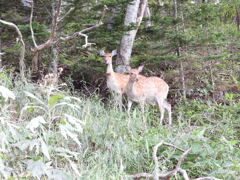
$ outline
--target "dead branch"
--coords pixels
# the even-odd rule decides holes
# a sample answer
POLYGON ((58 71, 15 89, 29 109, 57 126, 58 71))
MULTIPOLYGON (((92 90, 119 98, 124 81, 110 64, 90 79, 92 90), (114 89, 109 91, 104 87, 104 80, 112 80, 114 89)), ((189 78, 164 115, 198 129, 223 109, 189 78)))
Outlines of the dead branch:
MULTIPOLYGON (((32 25, 33 4, 33 0, 32 1, 31 16, 30 21, 30 25, 32 36, 33 41, 35 46, 32 50, 34 55, 33 54, 32 65, 32 70, 33 72, 37 72, 38 70, 38 60, 39 52, 43 49, 47 48, 52 45, 57 45, 62 42, 65 41, 71 40, 76 38, 79 36, 81 36, 85 38, 85 43, 83 46, 83 47, 87 47, 93 45, 95 45, 95 43, 89 43, 88 40, 88 36, 84 33, 89 31, 102 25, 103 25, 102 21, 99 22, 99 23, 92 26, 84 29, 69 36, 65 37, 60 37, 59 39, 55 40, 54 40, 57 29, 58 22, 62 21, 64 17, 66 17, 70 12, 74 10, 74 8, 72 8, 61 18, 59 18, 60 16, 62 0, 59 0, 58 3, 55 13, 53 14, 52 23, 51 29, 49 37, 47 41, 40 45, 38 45, 36 44, 33 30, 32 25)), ((106 7, 104 7, 103 15, 105 15, 106 7)))
POLYGON ((71 8, 67 11, 65 15, 63 15, 59 20, 58 18, 58 22, 62 21, 65 17, 69 15, 75 8, 73 7, 71 8))
POLYGON ((103 24, 101 21, 100 24, 96 24, 90 27, 84 29, 78 32, 76 32, 73 34, 69 36, 65 37, 61 37, 57 40, 52 43, 54 44, 58 44, 64 41, 67 41, 72 40, 78 37, 79 36, 83 36, 84 33, 96 28, 102 26, 103 24))
POLYGON ((33 44, 34 42, 34 46, 36 49, 37 45, 35 39, 34 32, 32 26, 33 11, 34 5, 34 1, 32 0, 31 3, 31 8, 30 21, 30 28, 33 44))
MULTIPOLYGON (((178 172, 179 173, 182 175, 184 180, 189 180, 189 177, 186 171, 187 170, 182 169, 181 166, 182 163, 189 152, 190 152, 191 148, 187 149, 189 150, 184 150, 172 144, 166 143, 162 141, 161 142, 155 145, 153 149, 152 157, 155 164, 155 169, 153 174, 142 172, 144 173, 139 173, 132 175, 128 175, 127 178, 135 179, 139 179, 144 178, 149 179, 160 180, 158 179, 168 180, 178 172), (176 166, 174 169, 165 174, 160 174, 159 171, 159 164, 157 156, 157 154, 158 148, 162 145, 164 145, 169 146, 184 152, 180 157, 176 166)), ((196 179, 194 180, 221 180, 214 177, 201 177, 196 179)))
POLYGON ((154 176, 152 174, 146 173, 137 173, 139 174, 129 175, 128 174, 127 178, 137 179, 144 178, 152 179, 154 176))
POLYGON ((43 49, 48 47, 53 44, 53 41, 55 36, 57 25, 57 21, 58 23, 57 19, 59 16, 61 6, 62 0, 60 0, 58 1, 58 5, 56 11, 56 12, 53 17, 51 31, 49 37, 49 39, 44 43, 35 47, 33 50, 34 52, 37 51, 41 51, 43 49))
POLYGON ((188 174, 187 174, 186 170, 179 168, 178 172, 183 176, 184 180, 189 180, 188 174))
POLYGON ((181 151, 184 152, 185 150, 174 145, 169 143, 163 142, 164 145, 172 147, 181 151))
POLYGON ((189 149, 185 151, 180 157, 176 166, 174 170, 171 171, 166 174, 161 175, 160 173, 158 176, 158 180, 159 178, 162 179, 168 179, 172 176, 176 174, 178 172, 182 162, 183 162, 184 159, 191 149, 189 149))
POLYGON ((33 54, 32 65, 32 70, 33 72, 37 72, 38 70, 38 59, 39 53, 41 50, 46 48, 52 45, 53 43, 54 38, 56 33, 57 27, 58 20, 57 22, 57 20, 60 14, 60 10, 62 2, 62 0, 59 0, 58 3, 57 7, 52 19, 52 24, 50 34, 48 40, 44 43, 40 45, 37 45, 35 39, 33 30, 32 25, 33 7, 33 0, 32 0, 31 9, 30 27, 32 36, 32 40, 33 40, 35 48, 34 46, 33 50, 32 48, 34 56, 33 54))
POLYGON ((20 53, 19 62, 20 71, 21 79, 24 80, 25 80, 25 72, 24 74, 25 69, 25 65, 24 61, 25 55, 25 44, 22 37, 22 34, 18 27, 13 23, 5 21, 0 19, 0 23, 7 25, 14 28, 16 31, 19 37, 21 44, 22 44, 20 53))
POLYGON ((161 141, 161 142, 154 146, 152 156, 153 160, 155 164, 155 168, 154 172, 155 170, 154 175, 154 179, 158 179, 159 171, 159 164, 157 156, 157 151, 159 147, 163 144, 163 141, 161 141))
POLYGON ((190 151, 191 149, 186 150, 180 157, 176 166, 173 170, 168 172, 169 173, 164 174, 160 174, 159 169, 159 164, 157 156, 157 152, 158 148, 162 145, 170 146, 180 150, 182 151, 182 149, 177 147, 174 145, 161 141, 161 142, 154 146, 153 151, 152 157, 155 164, 155 167, 154 174, 144 173, 140 173, 133 175, 128 176, 126 177, 135 179, 146 178, 150 178, 155 180, 162 179, 166 179, 166 180, 170 178, 170 177, 174 175, 178 172, 183 175, 184 179, 185 180, 189 180, 188 176, 186 172, 186 171, 181 168, 180 167, 186 156, 190 151))
POLYGON ((213 177, 201 177, 194 180, 222 180, 214 177, 213 177))

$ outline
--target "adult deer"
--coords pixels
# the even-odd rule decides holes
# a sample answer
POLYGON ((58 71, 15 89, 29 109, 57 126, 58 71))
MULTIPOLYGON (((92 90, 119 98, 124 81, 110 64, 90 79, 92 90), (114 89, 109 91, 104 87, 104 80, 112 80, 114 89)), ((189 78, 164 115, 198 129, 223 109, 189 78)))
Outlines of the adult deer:
POLYGON ((130 77, 128 82, 126 86, 126 90, 125 91, 128 97, 128 113, 130 113, 130 110, 133 102, 141 103, 140 104, 142 112, 144 112, 144 107, 145 103, 152 105, 157 104, 161 113, 160 122, 162 124, 165 109, 167 109, 168 113, 168 120, 170 125, 172 123, 171 112, 171 105, 166 101, 169 89, 169 87, 167 83, 162 79, 157 77, 151 76, 153 77, 147 77, 143 79, 139 78, 139 74, 142 70, 144 66, 141 66, 137 69, 133 69, 129 70, 130 74, 130 77))
MULTIPOLYGON (((118 96, 118 98, 120 109, 122 108, 122 96, 125 92, 125 89, 130 77, 129 75, 123 74, 118 73, 114 72, 112 64, 112 58, 118 53, 116 52, 118 51, 114 50, 110 53, 106 52, 103 50, 102 49, 99 53, 103 58, 106 65, 107 63, 107 69, 106 73, 107 79, 107 86, 111 91, 115 92, 118 96)), ((139 78, 145 78, 145 76, 139 75, 139 78)))

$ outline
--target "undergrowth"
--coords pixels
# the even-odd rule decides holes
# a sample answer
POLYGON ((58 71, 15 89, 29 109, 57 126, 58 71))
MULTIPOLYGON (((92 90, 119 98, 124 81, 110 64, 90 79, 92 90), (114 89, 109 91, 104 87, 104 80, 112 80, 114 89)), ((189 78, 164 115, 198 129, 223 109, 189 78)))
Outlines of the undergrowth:
MULTIPOLYGON (((101 179, 126 179, 126 175, 144 172, 153 173, 154 165, 152 158, 152 147, 161 141, 173 144, 183 149, 191 148, 191 152, 186 158, 182 165, 189 175, 191 179, 204 176, 213 176, 223 179, 237 179, 240 175, 240 142, 239 138, 240 104, 232 99, 228 99, 228 104, 219 104, 211 102, 188 101, 184 104, 179 104, 174 107, 174 117, 172 126, 158 124, 158 113, 152 114, 150 107, 147 113, 147 124, 143 125, 142 116, 137 107, 132 111, 130 119, 125 111, 121 112, 112 101, 105 105, 96 94, 86 98, 66 91, 64 86, 47 86, 40 84, 27 83, 23 85, 20 81, 9 78, 7 74, 2 72, 0 76, 0 160, 0 179, 54 179, 58 180, 65 179, 82 179, 86 180, 101 179)), ((166 172, 174 168, 181 152, 170 147, 161 147, 158 151, 161 172, 166 172)), ((180 179, 180 175, 175 175, 180 179)))

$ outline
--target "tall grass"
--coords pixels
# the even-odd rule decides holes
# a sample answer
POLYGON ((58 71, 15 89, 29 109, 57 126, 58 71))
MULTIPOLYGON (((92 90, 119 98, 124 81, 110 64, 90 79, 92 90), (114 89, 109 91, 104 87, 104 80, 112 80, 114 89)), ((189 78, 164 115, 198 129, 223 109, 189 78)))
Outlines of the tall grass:
MULTIPOLYGON (((97 180, 102 179, 125 179, 126 175, 142 172, 154 172, 154 165, 151 154, 153 146, 162 140, 185 149, 192 147, 190 152, 183 164, 183 168, 186 169, 191 178, 203 176, 213 176, 225 179, 235 179, 240 176, 239 123, 239 103, 232 101, 230 106, 211 103, 199 103, 195 101, 189 101, 186 105, 180 104, 174 108, 174 120, 172 126, 159 124, 157 113, 153 115, 151 109, 146 112, 147 120, 147 125, 143 125, 142 115, 136 106, 129 118, 125 111, 121 112, 112 102, 105 104, 95 95, 89 98, 83 96, 71 95, 60 87, 29 83, 25 84, 10 78, 4 73, 0 73, 0 85, 5 88, 5 97, 1 89, 0 98, 0 172, 0 177, 6 179, 71 179, 97 180)), ((161 147, 158 152, 161 172, 166 172, 174 168, 181 152, 169 147, 161 147)))

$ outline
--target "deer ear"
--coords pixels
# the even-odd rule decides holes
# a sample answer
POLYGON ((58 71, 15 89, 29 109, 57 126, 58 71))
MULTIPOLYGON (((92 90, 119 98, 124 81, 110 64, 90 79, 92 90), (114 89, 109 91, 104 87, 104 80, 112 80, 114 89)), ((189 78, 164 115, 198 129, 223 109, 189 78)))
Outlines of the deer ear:
POLYGON ((104 56, 105 52, 104 50, 100 50, 99 53, 100 56, 104 56))
POLYGON ((113 50, 111 54, 113 55, 111 56, 115 56, 117 54, 117 50, 113 50))
POLYGON ((145 65, 142 65, 138 67, 138 72, 141 72, 143 70, 144 66, 145 65))

